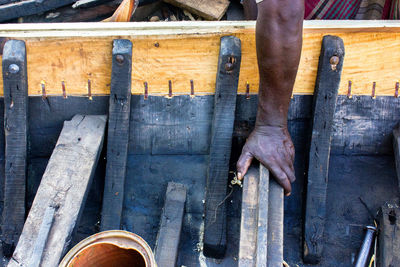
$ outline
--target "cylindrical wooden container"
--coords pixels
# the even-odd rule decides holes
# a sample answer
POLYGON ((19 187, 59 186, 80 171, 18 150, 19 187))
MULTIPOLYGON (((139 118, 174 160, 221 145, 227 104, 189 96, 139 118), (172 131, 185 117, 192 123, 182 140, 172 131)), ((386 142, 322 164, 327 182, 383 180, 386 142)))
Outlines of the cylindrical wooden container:
POLYGON ((152 250, 142 238, 130 232, 117 230, 112 230, 98 233, 87 238, 82 241, 69 251, 60 264, 59 267, 87 267, 91 266, 102 267, 109 267, 113 266, 126 267, 157 267, 152 250))

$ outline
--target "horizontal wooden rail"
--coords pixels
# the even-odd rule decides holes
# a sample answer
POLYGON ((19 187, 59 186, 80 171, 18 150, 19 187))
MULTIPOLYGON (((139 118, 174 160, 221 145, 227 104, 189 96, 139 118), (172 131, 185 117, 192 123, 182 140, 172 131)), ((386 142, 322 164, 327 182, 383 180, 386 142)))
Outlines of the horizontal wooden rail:
MULTIPOLYGON (((203 95, 214 94, 220 38, 226 35, 233 35, 241 39, 243 52, 238 92, 244 95, 248 87, 250 95, 258 92, 258 70, 256 58, 254 29, 256 23, 247 21, 229 22, 219 22, 117 23, 88 23, 0 25, 0 38, 11 38, 25 40, 27 49, 29 96, 41 95, 45 92, 46 96, 57 95, 79 95, 109 95, 111 78, 112 40, 121 37, 131 40, 133 44, 132 59, 132 94, 143 94, 146 87, 149 95, 172 96, 186 94, 203 95)), ((306 21, 304 27, 303 51, 299 70, 294 90, 294 94, 313 94, 322 39, 327 34, 339 36, 345 42, 347 55, 343 67, 343 72, 339 90, 340 95, 372 95, 375 90, 375 96, 385 95, 394 97, 396 90, 396 83, 400 82, 400 22, 394 21, 306 21)), ((0 82, 0 95, 4 93, 0 82)))

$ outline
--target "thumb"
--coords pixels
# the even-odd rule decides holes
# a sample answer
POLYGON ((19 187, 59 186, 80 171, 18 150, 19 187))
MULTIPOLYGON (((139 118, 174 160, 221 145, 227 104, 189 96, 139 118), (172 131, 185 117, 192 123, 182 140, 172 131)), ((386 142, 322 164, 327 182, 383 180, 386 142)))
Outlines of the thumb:
POLYGON ((237 163, 237 176, 239 180, 242 180, 246 173, 247 173, 248 169, 250 166, 253 159, 253 157, 250 152, 246 151, 245 148, 244 148, 240 157, 237 163))

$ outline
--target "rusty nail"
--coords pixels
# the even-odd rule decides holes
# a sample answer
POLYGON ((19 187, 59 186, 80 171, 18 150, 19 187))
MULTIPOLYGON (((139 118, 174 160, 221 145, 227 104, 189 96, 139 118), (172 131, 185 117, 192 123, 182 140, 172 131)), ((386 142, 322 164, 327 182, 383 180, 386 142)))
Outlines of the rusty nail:
POLYGON ((147 100, 148 98, 148 83, 146 82, 144 82, 144 99, 147 100))
POLYGON ((172 95, 172 82, 173 81, 169 80, 169 93, 168 95, 171 99, 172 95))
POLYGON ((190 80, 191 90, 191 96, 193 97, 195 93, 194 92, 194 81, 192 80, 190 80))
POLYGON ((123 55, 117 55, 116 57, 116 61, 121 64, 124 62, 124 58, 123 55))
POLYGON ((68 98, 67 97, 65 85, 65 83, 66 82, 62 81, 62 91, 64 99, 68 98))
POLYGON ((247 81, 246 88, 246 99, 250 99, 250 85, 247 81))
POLYGON ((376 97, 376 82, 373 82, 372 89, 372 96, 371 94, 372 99, 375 99, 376 97))
POLYGON ((333 65, 337 65, 339 62, 339 57, 337 56, 332 56, 330 59, 330 64, 333 65))
POLYGON ((229 62, 228 61, 225 65, 225 70, 228 71, 232 71, 234 67, 233 63, 229 62))
POLYGON ((153 45, 158 48, 160 46, 158 42, 157 42, 153 45))
POLYGON ((15 74, 19 72, 19 66, 16 64, 13 64, 9 65, 9 72, 13 74, 15 74))
POLYGON ((348 91, 347 96, 348 98, 352 98, 351 92, 352 88, 352 81, 349 81, 348 84, 348 91))
POLYGON ((88 88, 88 96, 89 100, 92 100, 91 84, 91 81, 92 80, 88 79, 87 90, 88 88))
POLYGON ((395 97, 398 98, 399 94, 399 82, 396 82, 395 91, 395 97))

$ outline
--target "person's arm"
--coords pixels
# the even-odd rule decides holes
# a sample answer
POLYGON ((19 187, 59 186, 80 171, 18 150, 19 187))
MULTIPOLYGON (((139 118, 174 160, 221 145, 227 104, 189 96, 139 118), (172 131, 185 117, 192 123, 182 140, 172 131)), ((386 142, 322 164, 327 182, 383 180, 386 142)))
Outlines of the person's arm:
POLYGON ((238 178, 243 179, 254 157, 270 170, 276 180, 284 188, 286 196, 291 193, 291 183, 295 181, 294 166, 294 147, 287 129, 287 117, 290 100, 298 68, 301 53, 302 41, 302 33, 304 10, 304 0, 264 0, 257 5, 258 11, 256 30, 256 38, 257 54, 260 78, 258 109, 255 128, 247 140, 237 164, 238 178))

